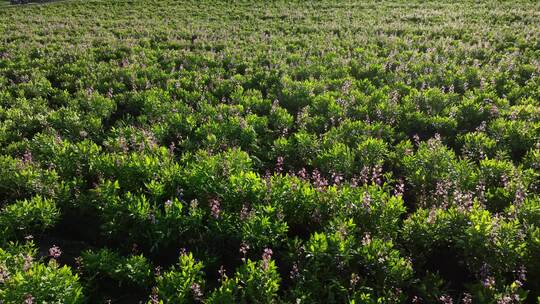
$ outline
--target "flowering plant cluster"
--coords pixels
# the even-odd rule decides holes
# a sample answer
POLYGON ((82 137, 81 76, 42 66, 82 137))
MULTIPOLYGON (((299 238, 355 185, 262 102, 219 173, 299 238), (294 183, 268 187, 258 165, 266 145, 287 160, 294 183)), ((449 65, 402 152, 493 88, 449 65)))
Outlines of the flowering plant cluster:
POLYGON ((536 303, 540 296, 540 18, 535 1, 336 1, 273 1, 168 0, 68 1, 43 4, 0 5, 0 303, 464 303, 536 303))

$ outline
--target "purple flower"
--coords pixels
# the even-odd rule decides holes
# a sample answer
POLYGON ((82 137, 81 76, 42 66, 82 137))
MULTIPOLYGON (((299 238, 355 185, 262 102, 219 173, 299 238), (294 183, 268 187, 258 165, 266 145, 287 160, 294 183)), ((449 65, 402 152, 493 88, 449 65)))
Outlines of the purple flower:
POLYGON ((328 186, 328 182, 321 174, 316 168, 312 173, 312 179, 315 187, 319 190, 321 190, 328 186))
POLYGON ((0 267, 0 283, 4 283, 5 281, 9 279, 10 275, 9 271, 4 267, 0 267))
POLYGON ((413 140, 416 146, 417 145, 418 147, 420 140, 420 138, 418 134, 414 134, 413 136, 413 140))
POLYGON ((472 298, 471 294, 467 293, 465 293, 461 301, 461 303, 466 304, 472 304, 472 298))
POLYGON ((218 273, 220 277, 219 281, 223 281, 227 279, 226 271, 223 265, 221 265, 218 271, 218 273))
POLYGON ((437 181, 434 196, 442 200, 442 205, 445 206, 448 204, 448 192, 447 194, 448 188, 449 190, 451 186, 451 182, 447 180, 437 181))
POLYGON ((150 303, 153 304, 159 304, 159 302, 158 291, 156 287, 153 287, 152 290, 152 294, 150 296, 150 303))
POLYGON ((308 174, 306 169, 304 168, 303 168, 299 171, 298 171, 297 175, 300 179, 305 180, 308 178, 308 174))
POLYGON ((32 267, 33 263, 33 257, 29 255, 25 255, 24 258, 24 260, 23 271, 27 271, 32 267))
POLYGON ((522 185, 519 185, 518 189, 516 190, 515 195, 514 204, 517 206, 519 206, 525 201, 526 195, 525 191, 522 185))
POLYGON ((30 163, 34 160, 33 159, 31 152, 27 150, 27 151, 24 152, 23 157, 23 162, 26 163, 30 163))
POLYGON ((480 88, 483 89, 485 88, 486 82, 485 78, 483 77, 481 77, 480 82, 480 88))
POLYGON ((344 179, 342 174, 338 173, 332 173, 332 179, 334 184, 336 185, 340 185, 341 183, 344 179))
POLYGON ((250 209, 248 205, 249 204, 244 204, 240 212, 240 219, 243 220, 247 219, 250 215, 251 214, 250 209))
POLYGON ((211 214, 215 219, 219 218, 221 212, 220 203, 217 199, 214 198, 209 201, 210 208, 211 214))
POLYGON ((487 127, 486 121, 482 121, 478 127, 477 126, 476 131, 480 132, 484 132, 486 129, 486 125, 487 127))
POLYGON ((439 297, 439 301, 442 303, 447 304, 452 304, 453 302, 452 298, 450 296, 446 295, 441 295, 443 296, 439 297))
POLYGON ((359 182, 358 179, 359 178, 354 177, 352 178, 351 178, 350 182, 350 186, 354 188, 358 187, 359 182))
POLYGON ((35 299, 31 294, 27 294, 24 299, 23 304, 33 304, 35 299))
POLYGON ((454 193, 454 202, 458 207, 461 210, 470 211, 472 208, 474 202, 473 201, 473 193, 468 191, 469 192, 464 192, 459 190, 455 190, 454 193))
POLYGON ((290 278, 293 279, 297 278, 299 275, 299 270, 298 266, 296 262, 294 262, 292 266, 292 268, 290 272, 290 278))
POLYGON ((362 241, 361 241, 364 246, 369 245, 371 242, 371 235, 369 233, 365 233, 362 239, 362 241))
POLYGON ((282 156, 280 156, 277 158, 276 167, 276 171, 277 173, 281 173, 283 171, 284 159, 282 156))
POLYGON ((366 191, 364 194, 362 201, 362 207, 366 209, 369 209, 371 204, 372 200, 368 192, 366 191))
POLYGON ((268 248, 265 248, 262 256, 263 262, 263 269, 266 270, 268 269, 269 263, 272 257, 273 253, 272 249, 268 248))
POLYGON ((504 304, 521 303, 520 298, 518 294, 512 294, 510 295, 504 295, 501 299, 496 302, 499 304, 504 304))
POLYGON ((195 300, 200 301, 203 295, 201 288, 201 286, 197 283, 195 282, 191 284, 190 288, 194 296, 195 300))
POLYGON ((505 174, 504 173, 501 177, 501 182, 504 188, 507 188, 509 184, 509 177, 505 174))
POLYGON ((382 181, 381 179, 382 175, 382 167, 379 165, 377 165, 373 168, 372 173, 372 182, 373 182, 378 185, 381 185, 382 181))
POLYGON ((404 193, 405 189, 405 185, 402 179, 399 179, 398 182, 395 187, 394 191, 394 195, 398 196, 402 196, 404 193))
POLYGON ((367 184, 369 180, 369 174, 370 168, 367 166, 365 166, 361 169, 359 179, 361 184, 367 184))
POLYGON ((488 276, 482 280, 482 285, 485 287, 490 289, 494 287, 496 282, 495 283, 495 278, 491 276, 488 276))
POLYGON ((245 243, 242 242, 239 249, 239 252, 243 255, 242 260, 243 261, 245 261, 245 257, 250 247, 245 243))
POLYGON ((475 191, 476 189, 476 195, 480 203, 483 204, 486 202, 485 193, 486 187, 484 182, 482 181, 480 181, 477 185, 475 191))
POLYGON ((263 254, 263 259, 271 259, 271 258, 273 254, 273 253, 272 249, 268 248, 265 248, 263 254))
POLYGON ((498 105, 493 104, 493 106, 492 104, 489 110, 489 113, 493 116, 497 116, 499 114, 499 110, 497 106, 498 105))
POLYGON ((49 256, 56 259, 60 257, 62 253, 62 252, 59 246, 53 245, 49 250, 49 256))
POLYGON ((355 287, 358 283, 360 280, 360 276, 358 274, 354 273, 352 273, 351 276, 350 283, 351 287, 355 287))
POLYGON ((526 266, 520 266, 518 270, 517 269, 518 280, 522 281, 526 281, 527 278, 526 273, 527 275, 527 271, 525 267, 526 266))

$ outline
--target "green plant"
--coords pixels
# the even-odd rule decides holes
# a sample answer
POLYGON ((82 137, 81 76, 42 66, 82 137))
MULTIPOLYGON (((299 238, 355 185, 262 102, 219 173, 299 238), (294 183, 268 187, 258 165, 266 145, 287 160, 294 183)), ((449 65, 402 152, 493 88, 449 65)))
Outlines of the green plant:
POLYGON ((72 273, 71 269, 67 266, 61 266, 52 258, 47 264, 36 260, 36 249, 32 243, 21 245, 10 243, 5 247, 0 249, 0 270, 2 274, 2 286, 0 289, 0 298, 7 303, 23 303, 23 301, 41 303, 68 303, 72 304, 79 303, 84 303, 84 298, 78 276, 72 273))
POLYGON ((47 228, 51 228, 59 219, 60 213, 55 203, 51 200, 43 198, 39 196, 35 196, 29 200, 22 200, 6 206, 0 212, 0 228, 3 241, 12 240, 34 234, 44 232, 47 228))
POLYGON ((151 265, 143 255, 133 255, 128 257, 124 257, 117 253, 108 249, 101 249, 98 251, 86 251, 82 253, 79 263, 82 270, 86 277, 94 284, 98 284, 105 280, 110 279, 117 283, 119 288, 125 285, 148 289, 151 281, 152 272, 151 265))
POLYGON ((277 294, 280 286, 280 279, 275 262, 271 259, 271 253, 266 248, 263 260, 255 261, 247 260, 243 265, 238 268, 233 278, 222 277, 222 282, 220 286, 210 294, 207 303, 278 303, 278 298, 277 294))
POLYGON ((157 288, 159 297, 176 303, 191 303, 202 299, 203 294, 205 281, 204 282, 203 264, 196 261, 191 253, 182 253, 179 258, 178 264, 156 278, 157 284, 157 288))

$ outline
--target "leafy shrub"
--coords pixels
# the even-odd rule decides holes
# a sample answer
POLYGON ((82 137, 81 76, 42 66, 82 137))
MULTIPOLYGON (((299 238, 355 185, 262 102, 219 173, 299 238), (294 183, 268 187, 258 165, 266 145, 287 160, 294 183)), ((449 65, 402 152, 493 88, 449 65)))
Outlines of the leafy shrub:
POLYGON ((382 166, 387 158, 389 151, 388 146, 384 140, 375 138, 367 138, 366 140, 360 143, 357 147, 357 154, 359 157, 359 161, 360 167, 371 167, 382 166))
POLYGON ((51 227, 59 220, 60 214, 56 205, 52 200, 44 199, 38 195, 28 200, 22 200, 6 206, 0 212, 0 229, 2 232, 2 238, 4 241, 9 239, 11 240, 42 232, 51 227))
POLYGON ((81 285, 87 302, 215 303, 530 303, 539 296, 538 193, 540 186, 540 81, 538 66, 538 6, 532 1, 488 3, 484 1, 417 1, 359 3, 350 1, 278 2, 243 1, 241 6, 219 1, 160 1, 61 1, 52 5, 33 5, 0 9, 0 154, 0 248, 9 254, 17 276, 4 277, 4 268, 0 268, 0 302, 81 302, 81 285), (11 243, 33 238, 37 246, 16 254, 11 243), (40 258, 52 242, 62 245, 62 258, 54 247, 48 258, 40 258), (83 286, 69 270, 77 267, 83 286))
POLYGON ((86 251, 82 253, 80 261, 80 266, 85 275, 91 281, 95 284, 99 284, 108 280, 113 280, 120 288, 124 285, 140 288, 149 288, 151 280, 151 266, 144 256, 140 255, 135 255, 128 257, 123 257, 119 254, 109 249, 101 249, 98 251, 86 251))
POLYGON ((222 282, 220 286, 210 294, 207 300, 208 303, 277 303, 278 299, 277 295, 280 285, 280 278, 275 263, 268 254, 263 256, 263 260, 255 261, 247 260, 246 263, 239 267, 232 278, 222 277, 222 282))
MULTIPOLYGON (((490 212, 483 209, 478 205, 474 205, 470 211, 454 207, 447 210, 434 209, 430 211, 423 209, 419 210, 404 223, 403 232, 404 242, 408 248, 410 255, 416 258, 415 264, 418 269, 430 268, 430 262, 450 252, 453 259, 447 261, 452 272, 461 271, 467 276, 472 276, 476 278, 476 283, 485 286, 489 285, 497 293, 491 293, 491 297, 496 297, 498 292, 503 292, 509 282, 506 274, 516 271, 524 261, 525 243, 518 220, 506 220, 492 216, 490 212)), ((473 293, 477 286, 472 283, 470 292, 476 296, 472 300, 480 300, 484 299, 482 295, 473 293)), ((446 279, 449 278, 451 272, 445 272, 446 279)))
POLYGON ((77 275, 73 274, 68 266, 59 266, 56 260, 52 259, 46 264, 36 260, 36 249, 31 242, 25 245, 9 244, 8 246, 0 250, 0 269, 2 273, 3 286, 0 289, 0 298, 7 303, 23 303, 26 301, 34 301, 38 303, 84 303, 84 298, 82 292, 82 288, 77 275))
POLYGON ((189 198, 203 197, 207 199, 214 196, 223 194, 226 190, 226 185, 224 182, 227 176, 250 170, 252 166, 252 162, 248 154, 239 150, 229 150, 213 156, 201 150, 194 155, 187 155, 183 158, 186 165, 185 175, 181 176, 181 182, 180 186, 184 189, 184 194, 189 198))
POLYGON ((5 156, 0 156, 0 188, 1 192, 0 199, 1 204, 17 200, 30 198, 35 195, 50 196, 54 196, 57 186, 58 176, 54 170, 43 170, 31 164, 5 156))
POLYGON ((175 303, 191 303, 201 299, 205 284, 204 278, 203 265, 202 263, 196 261, 191 253, 182 253, 179 258, 178 264, 157 277, 157 289, 159 297, 175 303))
POLYGON ((241 232, 243 242, 253 249, 258 250, 268 247, 279 247, 286 239, 288 228, 287 223, 283 220, 283 216, 279 214, 279 210, 277 208, 270 206, 262 206, 250 211, 243 220, 241 218, 241 232))
POLYGON ((472 160, 479 161, 485 158, 492 158, 495 156, 496 146, 497 144, 495 140, 489 137, 485 133, 479 132, 470 132, 472 133, 467 133, 462 136, 458 137, 458 141, 461 141, 463 146, 462 151, 463 156, 468 158, 472 160))
POLYGON ((477 175, 465 160, 458 160, 453 151, 449 150, 440 140, 435 138, 425 142, 421 142, 417 150, 414 154, 406 154, 403 158, 401 163, 407 181, 413 189, 413 193, 419 202, 423 205, 439 205, 446 204, 444 200, 437 200, 441 196, 446 197, 452 195, 453 190, 472 190, 477 175))
POLYGON ((344 187, 339 195, 339 203, 335 211, 336 215, 349 217, 353 219, 361 233, 369 233, 378 238, 391 240, 397 237, 401 222, 401 218, 405 213, 406 209, 402 197, 390 195, 387 190, 380 186, 372 185, 356 188, 344 187))
POLYGON ((488 125, 487 130, 491 137, 496 139, 499 144, 499 148, 507 151, 511 154, 513 158, 519 159, 524 156, 526 152, 532 148, 538 139, 537 138, 538 130, 539 126, 537 124, 524 121, 505 120, 505 119, 500 118, 495 120, 494 120, 488 125))
POLYGON ((412 276, 412 265, 405 259, 401 257, 399 251, 395 250, 391 241, 383 241, 366 235, 359 239, 355 235, 355 224, 351 219, 334 223, 332 230, 325 233, 314 233, 304 247, 305 251, 301 257, 299 268, 292 296, 303 302, 316 302, 339 303, 356 298, 366 298, 365 291, 370 291, 382 297, 390 297, 386 300, 392 302, 398 301, 402 295, 390 295, 389 290, 396 287, 405 286, 412 276))
POLYGON ((488 207, 492 210, 502 210, 514 201, 522 200, 523 193, 531 184, 535 178, 532 172, 526 170, 520 171, 509 161, 489 159, 485 159, 480 162, 480 175, 485 186, 485 197, 488 207))
POLYGON ((322 199, 322 194, 310 183, 297 177, 285 176, 273 176, 271 179, 271 191, 269 194, 269 201, 277 208, 283 212, 284 219, 292 230, 298 230, 302 231, 320 226, 320 221, 324 219, 317 218, 317 215, 325 215, 328 207, 324 205, 328 202, 322 199))
POLYGON ((354 171, 354 153, 345 145, 340 143, 332 146, 332 147, 326 150, 321 151, 317 158, 315 162, 316 166, 320 168, 325 172, 330 172, 342 174, 346 176, 351 176, 354 171))

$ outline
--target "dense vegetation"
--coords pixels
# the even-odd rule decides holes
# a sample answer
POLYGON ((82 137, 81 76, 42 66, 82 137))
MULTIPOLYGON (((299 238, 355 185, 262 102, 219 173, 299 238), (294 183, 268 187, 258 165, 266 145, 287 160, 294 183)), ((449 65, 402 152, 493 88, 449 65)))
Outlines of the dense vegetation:
POLYGON ((0 303, 254 303, 536 303, 540 293, 540 6, 538 1, 505 2, 403 1, 372 2, 332 1, 271 1, 77 0, 51 3, 0 7, 0 303))

